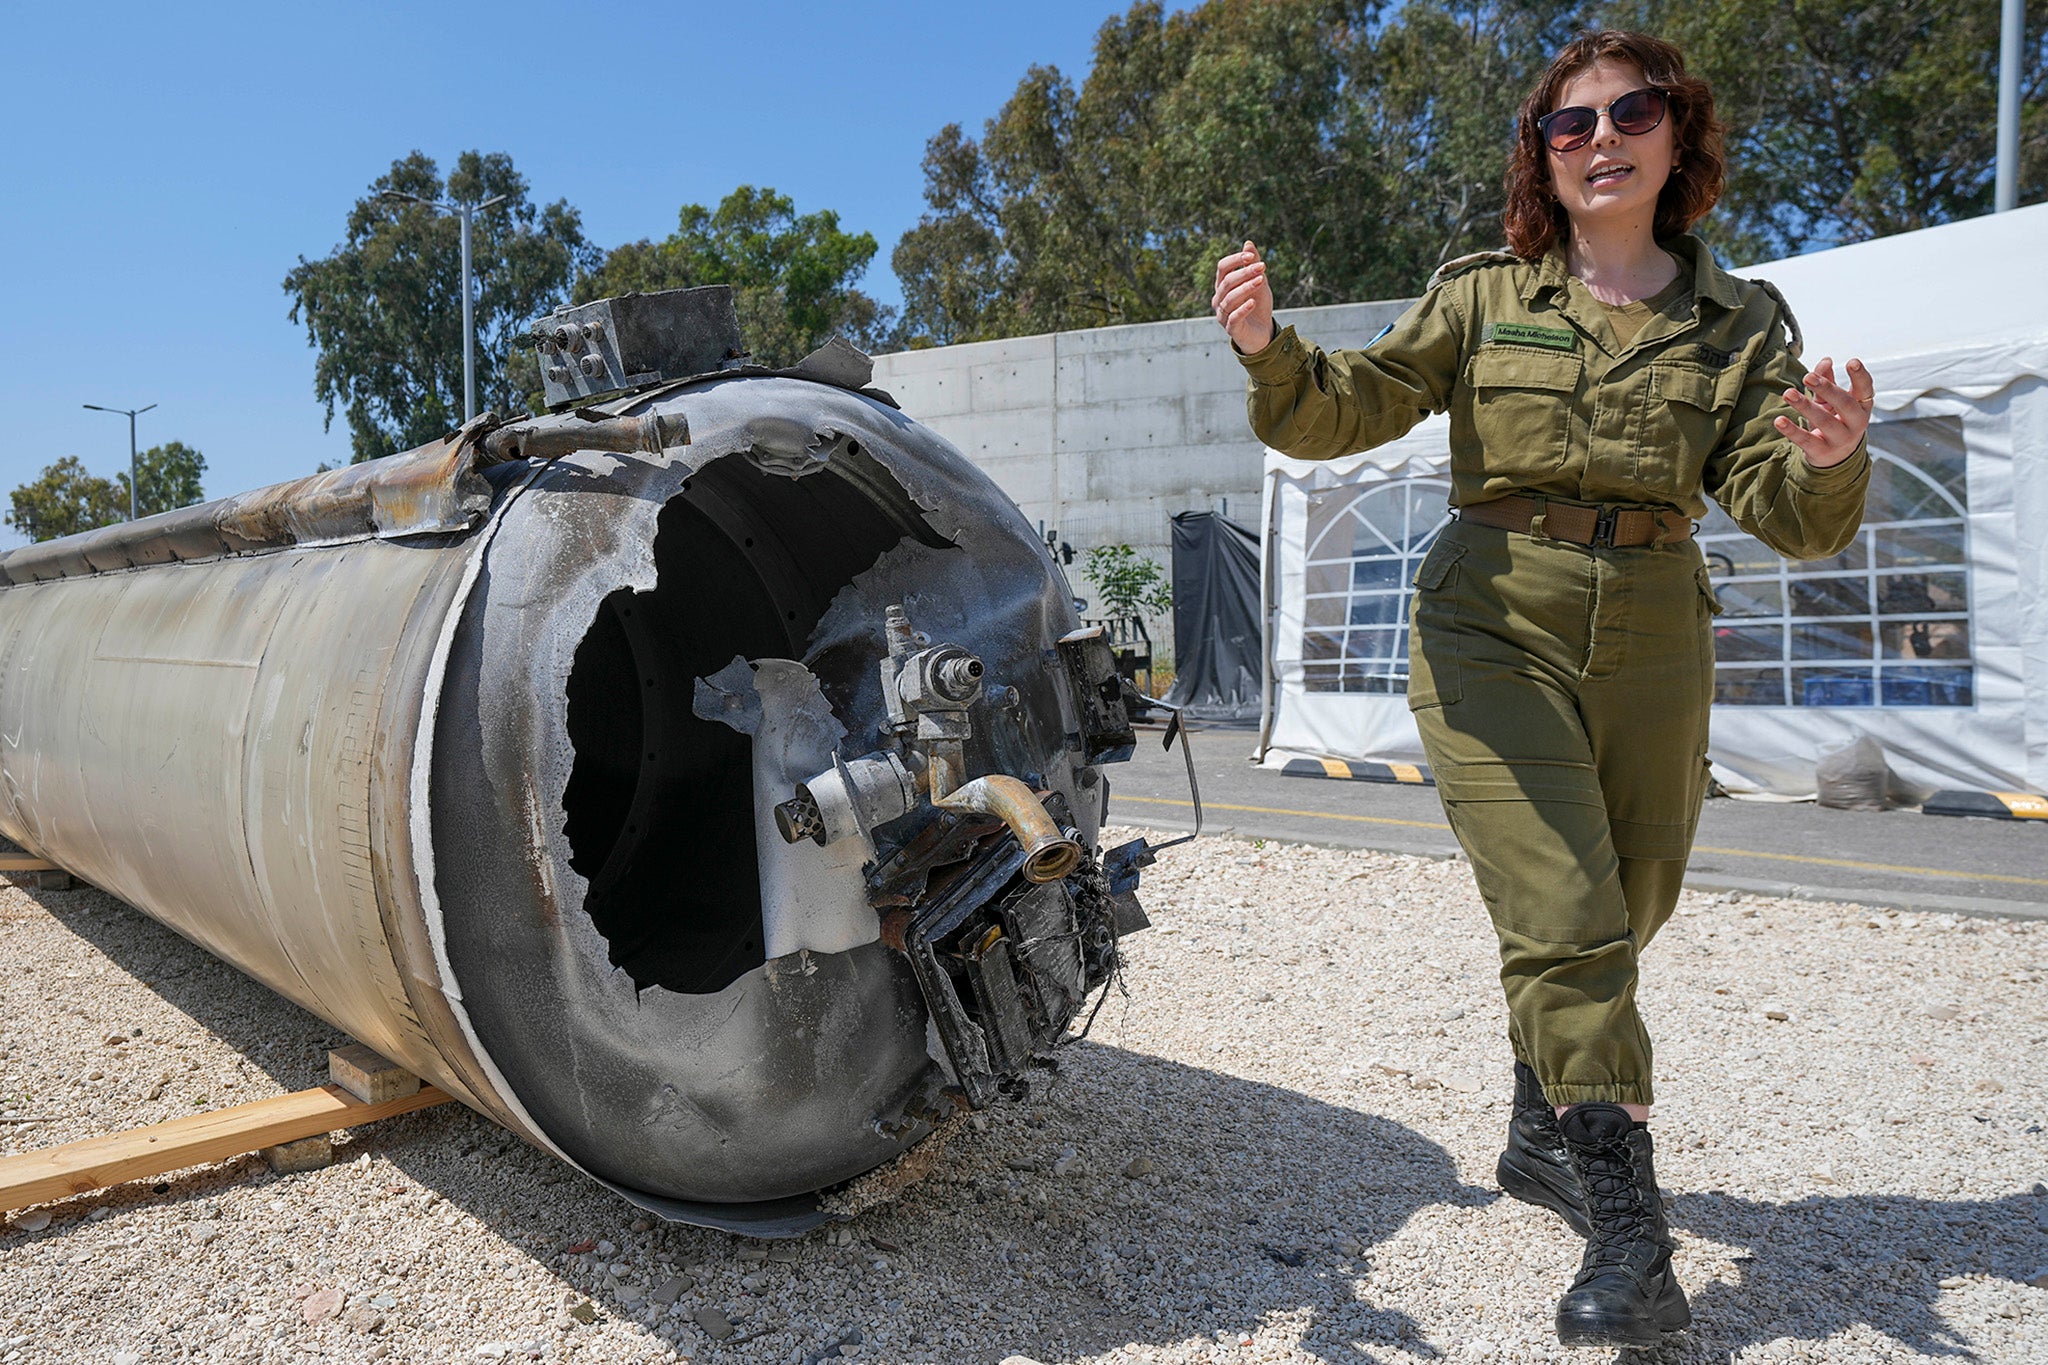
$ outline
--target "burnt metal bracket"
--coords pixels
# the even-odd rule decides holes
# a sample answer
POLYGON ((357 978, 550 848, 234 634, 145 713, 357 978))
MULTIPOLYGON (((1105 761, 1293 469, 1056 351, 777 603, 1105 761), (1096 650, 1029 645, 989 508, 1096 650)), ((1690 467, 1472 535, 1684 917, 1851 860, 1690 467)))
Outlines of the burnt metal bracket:
POLYGON ((731 286, 715 285, 642 294, 633 293, 560 308, 532 324, 529 336, 538 353, 546 404, 551 411, 583 405, 608 395, 720 369, 745 355, 731 286))
POLYGON ((954 1073, 975 1109, 985 1107, 996 1098, 1000 1070, 987 1037, 972 1018, 939 956, 938 943, 984 906, 1021 870, 1025 859, 1023 848, 1007 834, 998 846, 947 887, 905 927, 905 949, 954 1073))
POLYGON ((1101 627, 1073 631, 1056 642, 1057 654, 1066 671, 1076 712, 1077 730, 1070 742, 1089 766, 1129 760, 1136 741, 1126 695, 1141 696, 1117 672, 1115 656, 1101 627))

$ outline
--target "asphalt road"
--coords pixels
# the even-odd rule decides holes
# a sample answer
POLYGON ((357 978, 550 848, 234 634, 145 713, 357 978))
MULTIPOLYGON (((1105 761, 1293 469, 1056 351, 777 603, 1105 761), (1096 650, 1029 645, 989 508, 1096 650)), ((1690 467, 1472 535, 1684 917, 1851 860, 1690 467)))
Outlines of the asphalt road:
MULTIPOLYGON (((1767 803, 1717 798, 1706 803, 1687 880, 1693 887, 1890 906, 1917 910, 2048 918, 2048 820, 2012 821, 1923 815, 1915 811, 1855 812, 1824 809, 1809 803, 1767 803)), ((1433 787, 1283 776, 1248 762, 1255 736, 1245 729, 1200 729, 1192 737, 1207 832, 1437 856, 1459 856, 1433 787)), ((1138 752, 1131 762, 1110 768, 1112 821, 1168 829, 1190 829, 1194 817, 1182 756, 1162 751, 1160 730, 1140 730, 1138 752)))

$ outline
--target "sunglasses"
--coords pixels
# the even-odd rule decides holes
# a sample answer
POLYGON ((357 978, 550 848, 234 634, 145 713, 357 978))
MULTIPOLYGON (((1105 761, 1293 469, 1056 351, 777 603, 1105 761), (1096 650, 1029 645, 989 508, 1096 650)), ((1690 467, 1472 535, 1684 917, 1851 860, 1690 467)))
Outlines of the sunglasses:
POLYGON ((1591 140, 1597 130, 1599 115, 1605 111, 1618 132, 1632 136, 1646 134, 1659 126, 1666 116, 1668 105, 1666 92, 1653 86, 1627 92, 1599 110, 1585 106, 1570 106, 1558 109, 1537 119, 1535 124, 1552 153, 1566 153, 1579 149, 1591 140))

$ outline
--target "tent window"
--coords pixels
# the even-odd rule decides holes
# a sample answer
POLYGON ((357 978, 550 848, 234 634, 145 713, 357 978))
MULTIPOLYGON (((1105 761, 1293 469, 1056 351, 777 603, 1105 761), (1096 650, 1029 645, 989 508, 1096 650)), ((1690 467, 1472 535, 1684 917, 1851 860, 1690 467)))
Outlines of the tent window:
POLYGON ((1727 705, 1878 707, 1970 706, 1975 702, 1969 603, 1966 454, 1959 417, 1935 417, 1873 423, 1869 435, 1873 466, 1865 518, 1855 543, 1833 559, 1794 564, 1784 561, 1741 530, 1718 508, 1711 511, 1699 538, 1725 611, 1716 621, 1716 703, 1727 705))
POLYGON ((1408 604, 1413 578, 1436 535, 1448 521, 1449 482, 1439 479, 1414 479, 1360 486, 1353 485, 1310 492, 1307 498, 1306 599, 1301 664, 1305 691, 1406 694, 1408 678, 1407 633, 1408 604))

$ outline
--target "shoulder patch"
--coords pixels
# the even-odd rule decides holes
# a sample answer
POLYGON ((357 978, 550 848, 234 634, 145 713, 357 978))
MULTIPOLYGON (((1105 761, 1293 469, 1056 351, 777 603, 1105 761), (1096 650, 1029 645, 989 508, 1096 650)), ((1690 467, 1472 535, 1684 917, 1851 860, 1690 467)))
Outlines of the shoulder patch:
POLYGON ((1495 250, 1472 253, 1444 263, 1433 272, 1426 286, 1426 290, 1433 289, 1443 282, 1474 267, 1485 264, 1520 264, 1520 258, 1505 250, 1495 250))
POLYGON ((1803 351, 1803 334, 1795 315, 1781 292, 1769 280, 1756 279, 1748 281, 1764 290, 1776 302, 1787 331, 1791 355, 1798 359, 1803 351))

